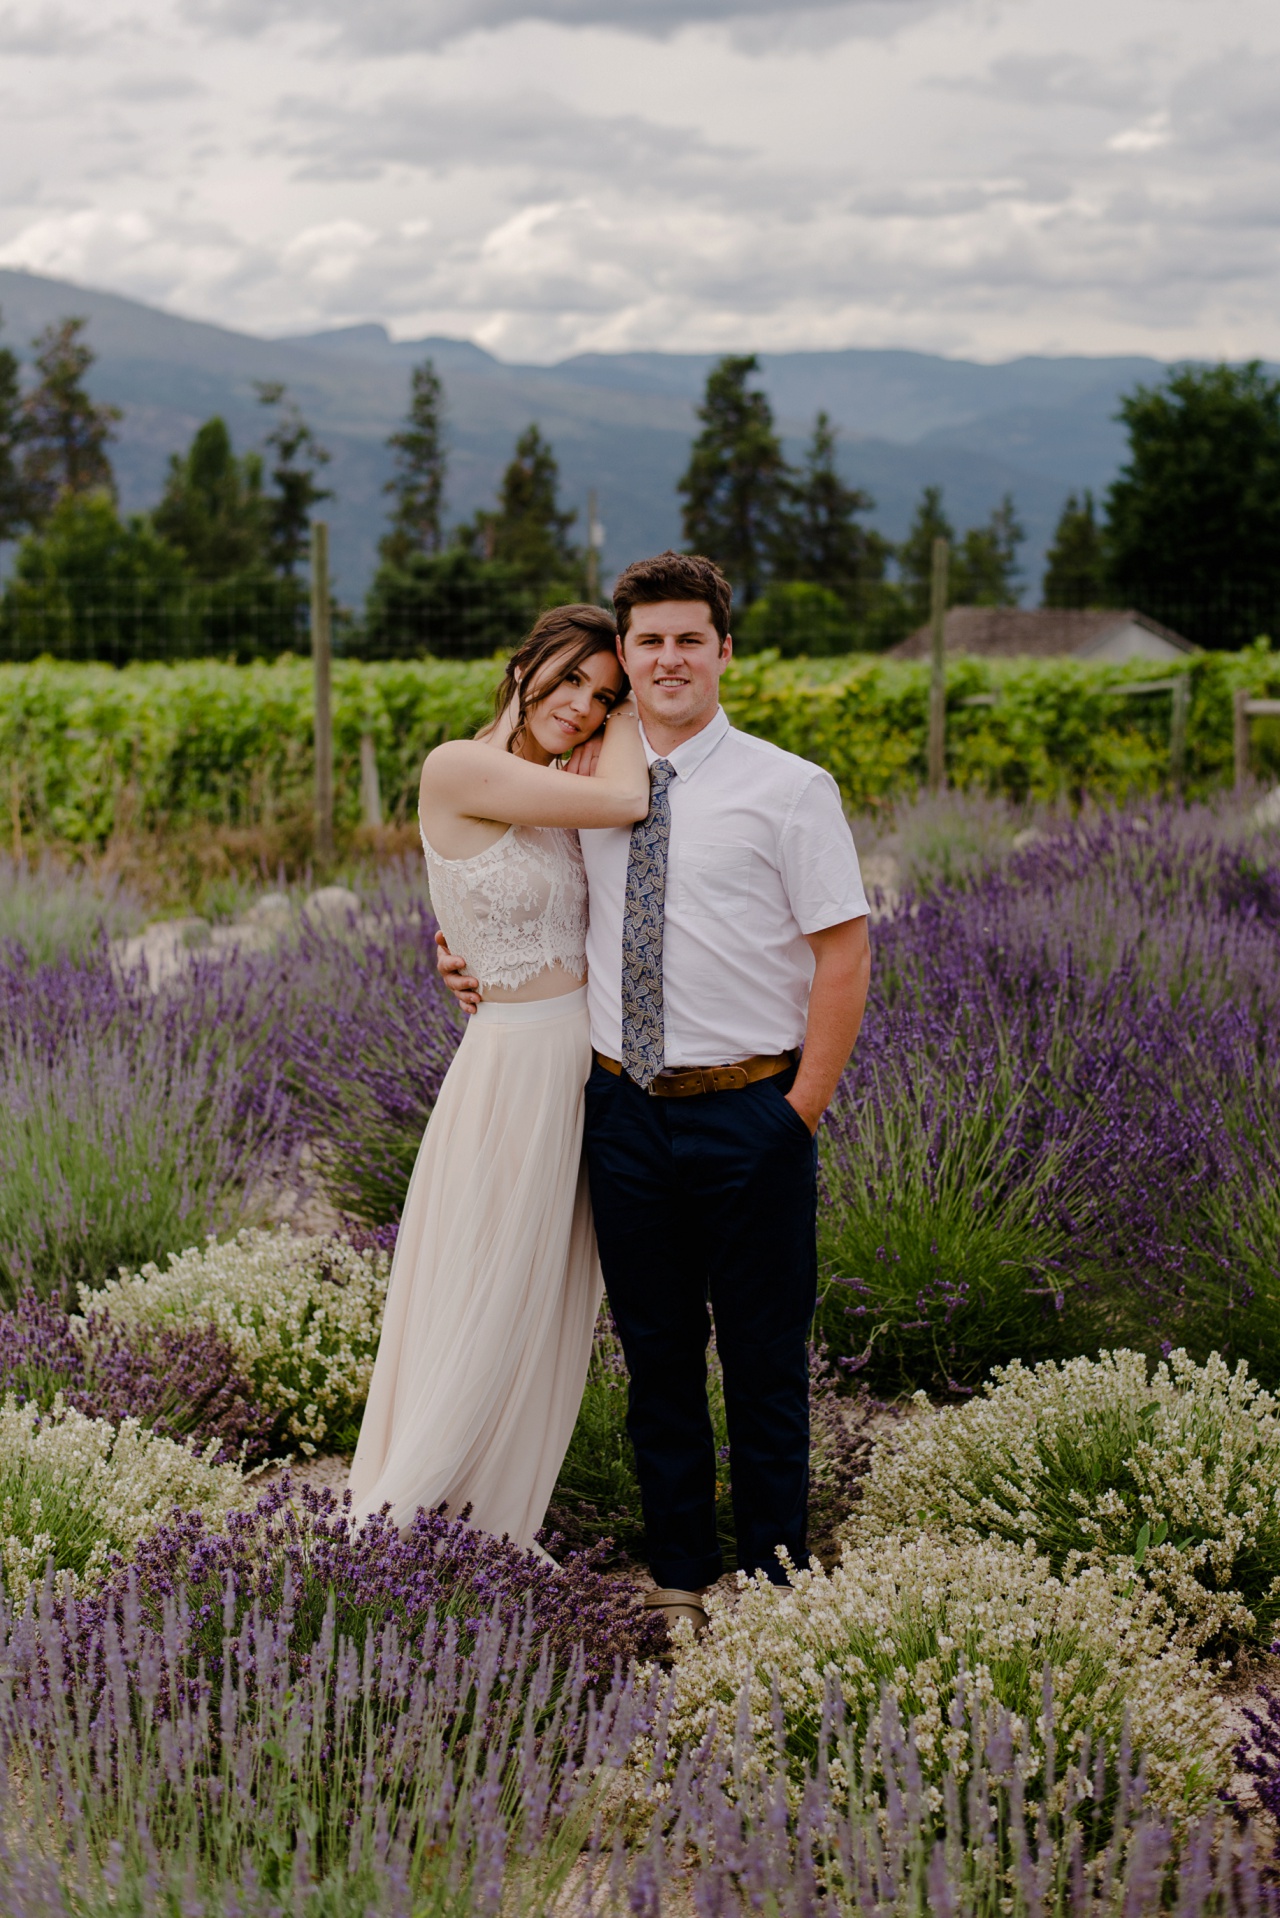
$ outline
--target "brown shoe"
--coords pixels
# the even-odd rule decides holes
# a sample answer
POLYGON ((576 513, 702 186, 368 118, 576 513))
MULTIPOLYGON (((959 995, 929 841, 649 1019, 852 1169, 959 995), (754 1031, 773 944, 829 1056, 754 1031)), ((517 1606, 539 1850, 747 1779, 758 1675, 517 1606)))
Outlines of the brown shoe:
POLYGON ((647 1610, 662 1610, 670 1632, 680 1620, 687 1620, 692 1625, 695 1636, 701 1636, 707 1627, 708 1617, 703 1601, 703 1594, 672 1588, 656 1588, 643 1594, 641 1600, 642 1607, 647 1610))

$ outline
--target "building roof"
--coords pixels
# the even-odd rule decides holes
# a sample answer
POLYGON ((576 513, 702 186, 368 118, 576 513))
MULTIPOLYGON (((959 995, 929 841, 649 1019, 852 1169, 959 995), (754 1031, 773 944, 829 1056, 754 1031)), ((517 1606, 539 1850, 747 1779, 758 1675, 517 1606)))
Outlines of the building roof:
MULTIPOLYGON (((948 609, 944 632, 946 652, 1002 657, 1025 656, 1055 657, 1088 654, 1104 645, 1110 633, 1134 624, 1180 652, 1191 653, 1197 649, 1180 635, 1143 614, 1130 610, 1099 609, 1079 610, 960 606, 948 609)), ((888 657, 903 659, 928 658, 931 648, 931 629, 927 623, 888 650, 888 657)))

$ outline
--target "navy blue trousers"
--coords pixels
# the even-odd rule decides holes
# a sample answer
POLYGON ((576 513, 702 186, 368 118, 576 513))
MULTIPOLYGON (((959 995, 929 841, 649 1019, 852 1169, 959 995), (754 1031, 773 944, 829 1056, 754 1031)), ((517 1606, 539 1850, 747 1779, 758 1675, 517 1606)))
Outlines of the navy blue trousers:
POLYGON ((805 1124, 785 1100, 793 1072, 731 1091, 674 1099, 649 1096, 630 1080, 594 1064, 586 1089, 585 1146, 604 1281, 630 1376, 628 1428, 638 1463, 650 1568, 657 1585, 689 1589, 708 1584, 724 1570, 714 1523, 716 1457, 706 1391, 706 1357, 712 1314, 723 1369, 739 1567, 783 1581, 775 1550, 784 1545, 798 1565, 806 1564, 809 1431, 807 1344, 816 1300, 816 1148, 805 1124))

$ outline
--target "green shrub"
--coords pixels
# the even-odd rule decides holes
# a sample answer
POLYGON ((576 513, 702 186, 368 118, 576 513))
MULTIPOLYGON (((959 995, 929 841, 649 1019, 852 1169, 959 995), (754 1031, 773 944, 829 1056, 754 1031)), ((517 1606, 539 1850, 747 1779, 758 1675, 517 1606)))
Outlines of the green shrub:
MULTIPOLYGON (((1044 1793, 1045 1677, 1051 1679, 1058 1746, 1078 1754, 1085 1739, 1115 1755, 1129 1735, 1146 1760, 1151 1802, 1177 1823, 1208 1805, 1229 1774, 1222 1709, 1212 1695, 1213 1675, 1185 1646, 1171 1646, 1156 1597, 1097 1568, 1065 1582, 1053 1575, 1046 1558, 1003 1544, 889 1536, 847 1553, 833 1571, 792 1571, 790 1590, 779 1590, 758 1574, 731 1602, 714 1590, 708 1597, 708 1633, 695 1644, 687 1624, 679 1625, 665 1771, 674 1772, 680 1748, 699 1748, 702 1760, 748 1782, 770 1748, 772 1728, 780 1715, 795 1807, 815 1760, 826 1757, 831 1791, 849 1786, 838 1749, 832 1749, 824 1703, 831 1685, 843 1696, 856 1736, 866 1731, 886 1693, 912 1731, 936 1816, 948 1758, 981 1744, 998 1706, 1016 1715, 1020 1748, 1007 1756, 1020 1770, 1031 1803, 1044 1793)), ((642 1741, 634 1754, 640 1800, 652 1793, 656 1750, 642 1741)), ((1069 1795, 1070 1785, 1059 1771, 1056 1790, 1069 1795)))
POLYGON ((1271 1642, 1280 1613, 1280 1403, 1257 1386, 1242 1363, 1233 1373, 1216 1354, 1199 1368, 1180 1350, 1154 1368, 1138 1353, 1121 1351, 1026 1369, 1017 1363, 998 1371, 980 1398, 931 1414, 918 1394, 919 1411, 874 1458, 861 1502, 845 1533, 852 1543, 919 1530, 970 1540, 991 1537, 1046 1556, 1055 1573, 1068 1578, 1089 1569, 1146 1586, 1175 1622, 1181 1641, 1195 1648, 1241 1641, 1271 1642))
POLYGON ((321 1442, 330 1450, 353 1450, 376 1355, 391 1261, 383 1250, 359 1251, 343 1237, 294 1234, 282 1226, 274 1231, 242 1230, 232 1241, 171 1255, 164 1272, 152 1263, 94 1290, 81 1287, 81 1311, 87 1316, 101 1316, 125 1330, 138 1325, 157 1328, 212 1324, 233 1349, 240 1372, 252 1383, 255 1401, 276 1417, 276 1442, 312 1455, 321 1442))
POLYGON ((770 585, 764 594, 734 620, 734 641, 737 651, 756 652, 771 648, 787 658, 848 654, 856 649, 859 636, 855 621, 838 595, 821 585, 804 582, 781 582, 770 585))
MULTIPOLYGON (((313 796, 313 680, 307 659, 283 658, 239 667, 210 660, 171 665, 0 665, 0 753, 23 830, 92 846, 127 827, 254 826, 310 812, 313 796)), ((955 790, 997 793, 1016 802, 1155 791, 1168 780, 1168 700, 1116 698, 1112 688, 1151 676, 1148 666, 1106 667, 1073 660, 957 660, 949 666, 948 777, 955 790), (995 690, 996 706, 966 707, 968 695, 995 690)), ((722 701, 735 724, 829 768, 851 808, 870 808, 920 787, 925 775, 929 665, 870 657, 783 661, 770 652, 736 660, 723 682, 722 701)), ((374 739, 385 814, 392 819, 413 819, 422 758, 440 740, 471 734, 488 718, 499 669, 495 661, 415 659, 363 663, 339 659, 333 673, 337 823, 351 828, 360 819, 360 740, 366 732, 374 739)), ((1240 655, 1201 655, 1176 668, 1191 676, 1188 789, 1202 794, 1230 782, 1233 691, 1280 694, 1280 658, 1256 647, 1240 655)), ((1260 776, 1280 772, 1260 739, 1253 758, 1260 776)))
POLYGON ((457 546, 440 553, 412 555, 404 566, 383 565, 375 576, 368 595, 363 626, 344 649, 353 655, 377 658, 489 658, 497 651, 512 649, 537 614, 538 602, 514 567, 499 561, 487 561, 457 546))

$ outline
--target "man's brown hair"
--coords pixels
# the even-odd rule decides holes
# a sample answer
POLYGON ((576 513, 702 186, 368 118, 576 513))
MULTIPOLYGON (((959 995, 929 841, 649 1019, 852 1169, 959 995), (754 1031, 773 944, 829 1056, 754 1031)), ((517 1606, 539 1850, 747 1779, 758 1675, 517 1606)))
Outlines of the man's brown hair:
POLYGON ((632 612, 636 606, 671 601, 706 602, 721 643, 728 634, 732 594, 731 586, 715 562, 702 556, 683 554, 668 550, 654 557, 634 562, 620 574, 614 588, 613 600, 619 636, 625 641, 632 612))

